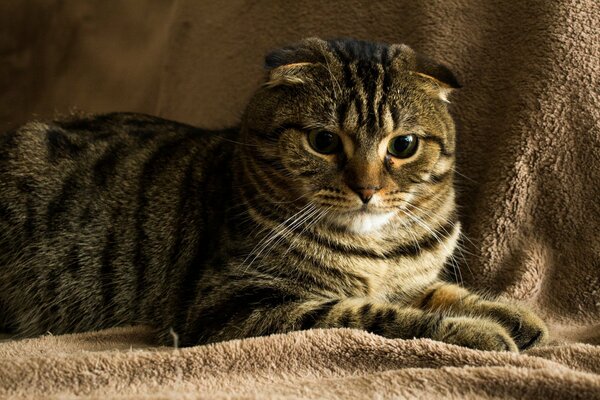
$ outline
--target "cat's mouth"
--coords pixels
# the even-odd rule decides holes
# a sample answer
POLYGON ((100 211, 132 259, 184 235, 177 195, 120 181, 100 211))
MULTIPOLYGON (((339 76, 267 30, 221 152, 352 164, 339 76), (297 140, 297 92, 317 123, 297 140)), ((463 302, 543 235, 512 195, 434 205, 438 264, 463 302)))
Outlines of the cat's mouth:
POLYGON ((353 212, 361 214, 381 214, 386 212, 388 211, 382 210, 381 209, 381 208, 374 206, 370 204, 364 204, 360 206, 355 210, 350 211, 353 212))
POLYGON ((328 219, 332 224, 356 233, 366 233, 375 231, 380 229, 390 222, 396 213, 387 209, 383 210, 366 204, 352 210, 333 213, 330 214, 328 219))

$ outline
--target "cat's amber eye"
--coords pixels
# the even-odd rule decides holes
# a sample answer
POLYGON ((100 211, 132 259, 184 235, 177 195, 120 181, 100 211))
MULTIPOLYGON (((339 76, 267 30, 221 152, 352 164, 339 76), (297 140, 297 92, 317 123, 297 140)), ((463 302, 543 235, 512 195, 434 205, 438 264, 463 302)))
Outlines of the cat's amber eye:
POLYGON ((418 137, 414 135, 411 134, 407 135, 403 135, 392 138, 388 144, 388 153, 393 156, 399 158, 403 159, 408 158, 412 156, 416 153, 418 146, 418 137))
POLYGON ((342 149, 342 143, 340 137, 336 134, 328 131, 320 130, 313 130, 308 133, 308 141, 311 147, 317 152, 323 154, 332 154, 340 152, 342 149))

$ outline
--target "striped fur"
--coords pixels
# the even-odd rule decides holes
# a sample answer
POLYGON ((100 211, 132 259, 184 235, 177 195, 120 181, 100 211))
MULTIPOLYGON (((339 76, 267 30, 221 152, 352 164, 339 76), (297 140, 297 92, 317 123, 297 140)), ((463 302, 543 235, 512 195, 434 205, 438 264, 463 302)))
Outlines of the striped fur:
POLYGON ((448 92, 459 85, 448 69, 418 55, 407 47, 354 41, 309 39, 267 55, 267 83, 253 95, 238 129, 208 131, 146 115, 122 113, 70 118, 48 123, 34 122, 0 136, 0 319, 18 335, 73 332, 134 323, 153 324, 164 343, 170 340, 169 332, 174 330, 183 346, 316 327, 347 327, 363 329, 392 338, 428 337, 479 349, 514 350, 531 346, 545 338, 544 324, 534 315, 519 307, 481 298, 460 287, 442 282, 443 268, 453 253, 460 233, 453 186, 455 130, 445 102, 448 92), (316 128, 339 135, 344 150, 326 156, 310 148, 306 134, 316 128), (405 160, 389 155, 386 145, 397 135, 415 134, 419 144, 415 154, 405 160), (361 196, 364 190, 369 191, 368 205, 361 196))

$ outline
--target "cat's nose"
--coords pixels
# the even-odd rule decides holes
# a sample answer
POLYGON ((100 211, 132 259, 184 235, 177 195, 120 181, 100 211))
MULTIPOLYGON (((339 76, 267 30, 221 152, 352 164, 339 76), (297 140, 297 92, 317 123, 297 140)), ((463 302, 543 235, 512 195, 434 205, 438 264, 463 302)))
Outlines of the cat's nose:
POLYGON ((373 195, 381 188, 370 187, 368 188, 353 188, 353 192, 354 190, 358 195, 364 204, 366 204, 372 199, 373 195))

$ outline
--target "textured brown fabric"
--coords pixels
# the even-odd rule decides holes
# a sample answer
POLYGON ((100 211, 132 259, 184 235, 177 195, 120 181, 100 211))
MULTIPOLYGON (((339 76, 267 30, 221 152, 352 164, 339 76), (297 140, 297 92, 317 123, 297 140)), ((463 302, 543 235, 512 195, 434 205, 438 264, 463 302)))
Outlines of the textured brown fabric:
POLYGON ((41 338, 0 344, 0 398, 11 396, 19 397, 124 399, 137 398, 241 398, 264 399, 291 398, 322 399, 393 398, 461 399, 466 398, 543 399, 600 399, 600 365, 593 360, 600 358, 600 347, 580 344, 536 348, 525 355, 476 351, 429 340, 390 340, 358 330, 339 329, 307 331, 177 350, 152 347, 150 331, 139 328, 119 328, 102 332, 41 338))
MULTIPOLYGON (((268 2, 238 1, 127 2, 26 0, 0 3, 0 128, 5 129, 37 116, 46 117, 75 108, 86 111, 142 111, 208 127, 220 127, 237 122, 250 94, 262 79, 262 57, 267 50, 307 36, 337 37, 344 36, 404 43, 451 66, 465 86, 451 98, 459 128, 459 201, 467 238, 461 274, 467 286, 531 304, 548 320, 554 338, 600 344, 600 31, 600 2, 593 0, 463 2, 459 0, 417 2, 404 0, 268 2)), ((454 395, 521 397, 526 392, 537 398, 587 393, 582 398, 600 397, 598 347, 575 344, 534 350, 531 354, 553 360, 475 352, 428 341, 390 341, 355 331, 319 331, 171 352, 149 350, 129 352, 109 351, 140 339, 135 334, 88 336, 79 339, 49 338, 3 345, 1 352, 12 351, 14 356, 1 356, 0 387, 40 394, 47 389, 99 396, 106 389, 122 395, 189 395, 198 388, 207 397, 236 393, 251 397, 282 396, 317 397, 321 395, 347 397, 381 394, 438 397, 454 395), (107 338, 90 353, 80 353, 76 343, 95 343, 96 338, 107 338), (31 377, 19 384, 16 374, 31 377)))

